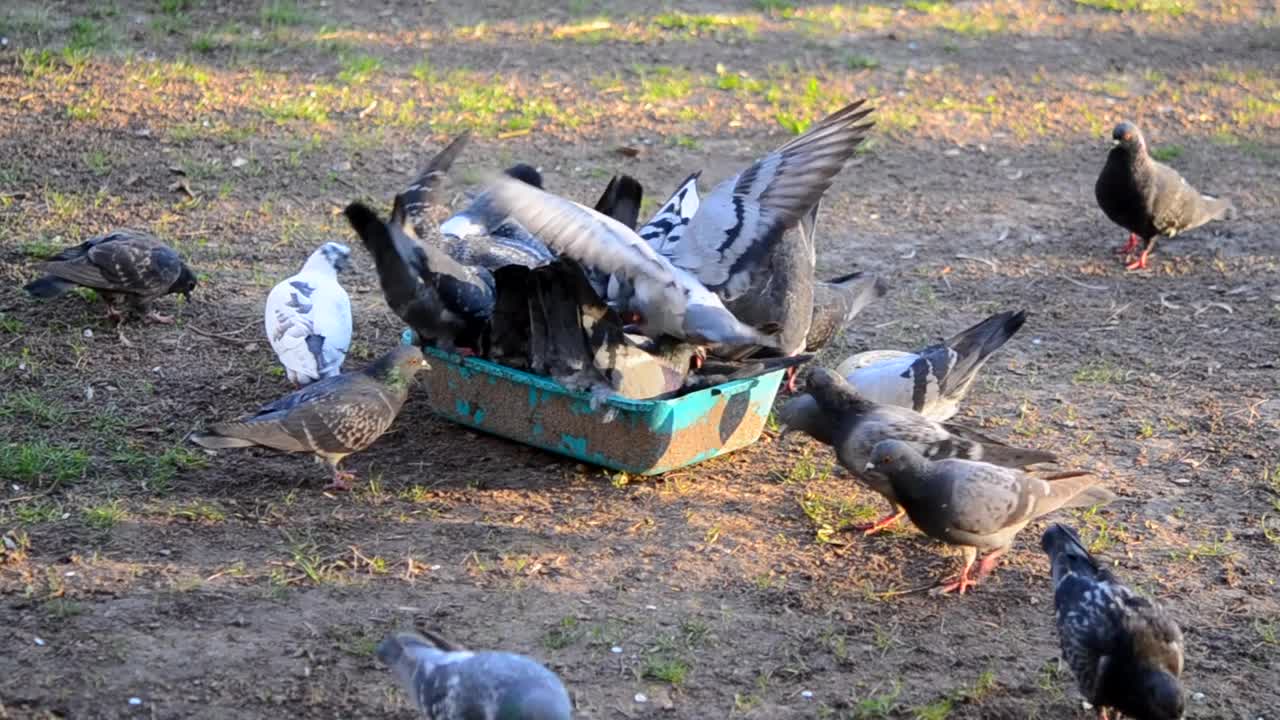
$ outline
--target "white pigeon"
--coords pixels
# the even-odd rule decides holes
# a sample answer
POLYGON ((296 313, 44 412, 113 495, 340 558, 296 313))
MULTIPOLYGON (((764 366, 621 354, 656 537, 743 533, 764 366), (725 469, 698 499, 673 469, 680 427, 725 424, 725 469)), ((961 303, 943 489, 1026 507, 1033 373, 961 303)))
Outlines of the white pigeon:
POLYGON ((556 252, 601 272, 618 275, 631 284, 634 290, 633 308, 640 312, 642 320, 639 326, 642 333, 655 339, 666 335, 695 342, 776 347, 778 342, 772 334, 742 323, 728 311, 718 297, 688 272, 677 267, 656 251, 628 226, 594 210, 505 176, 499 176, 489 185, 494 203, 556 252))
POLYGON ((328 242, 312 253, 298 273, 276 285, 268 295, 264 315, 267 338, 286 371, 287 379, 298 385, 305 385, 316 380, 338 375, 350 346, 352 335, 352 315, 349 295, 338 282, 337 273, 348 266, 351 251, 345 244, 328 242))

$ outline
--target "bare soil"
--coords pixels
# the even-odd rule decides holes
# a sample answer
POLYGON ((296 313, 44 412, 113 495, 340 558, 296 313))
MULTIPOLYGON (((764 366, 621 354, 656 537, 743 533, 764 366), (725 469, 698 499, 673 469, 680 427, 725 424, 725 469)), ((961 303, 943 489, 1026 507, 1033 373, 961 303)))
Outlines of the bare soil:
MULTIPOLYGON (((881 110, 876 139, 831 188, 819 231, 822 275, 864 268, 886 275, 894 288, 819 358, 828 367, 857 349, 921 347, 1002 309, 1029 309, 1029 323, 991 362, 958 420, 1097 471, 1123 500, 1093 513, 1061 513, 1135 587, 1168 604, 1186 632, 1190 717, 1253 720, 1280 713, 1280 370, 1280 32, 1274 3, 1153 0, 1125 13, 1059 0, 854 5, 706 2, 683 5, 584 1, 553 9, 511 2, 391 2, 367 12, 341 3, 15 2, 0 12, 0 474, 0 717, 414 717, 403 695, 371 652, 389 630, 427 624, 466 645, 520 651, 544 660, 570 687, 580 718, 1090 718, 1056 648, 1048 573, 1034 524, 992 578, 961 599, 912 591, 953 570, 958 557, 909 527, 869 539, 823 528, 885 509, 817 444, 766 437, 746 450, 656 479, 616 476, 435 419, 419 392, 389 434, 348 463, 362 480, 353 494, 325 494, 326 470, 301 457, 251 451, 206 454, 183 442, 193 428, 244 412, 288 390, 260 327, 265 292, 329 238, 357 244, 338 212, 358 197, 385 207, 421 162, 459 128, 479 127, 459 184, 518 159, 542 166, 550 189, 591 202, 615 171, 637 176, 656 203, 691 171, 703 169, 703 189, 787 138, 786 126, 866 93, 881 110), (39 255, 121 225, 151 228, 184 253, 202 280, 191 302, 160 301, 178 323, 126 325, 133 348, 122 346, 97 303, 75 295, 40 303, 22 293, 39 255), (1240 215, 1162 243, 1149 272, 1127 273, 1110 251, 1126 239, 1095 207, 1091 188, 1119 119, 1139 121, 1153 146, 1203 191, 1233 197, 1240 215)), ((369 257, 358 249, 348 286, 357 307, 353 368, 394 344, 401 326, 382 300, 369 257)))

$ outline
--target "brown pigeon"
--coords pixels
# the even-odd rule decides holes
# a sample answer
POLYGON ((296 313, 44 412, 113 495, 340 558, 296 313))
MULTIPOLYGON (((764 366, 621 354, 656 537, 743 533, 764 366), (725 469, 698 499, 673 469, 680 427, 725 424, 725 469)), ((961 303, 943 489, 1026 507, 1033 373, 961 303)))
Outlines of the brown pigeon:
POLYGON ((339 470, 338 465, 345 457, 368 447, 389 429, 407 398, 411 381, 418 370, 431 367, 417 346, 399 346, 363 369, 320 380, 264 406, 253 415, 239 420, 213 424, 203 432, 193 433, 191 439, 201 446, 212 449, 259 446, 290 452, 308 452, 328 462, 333 471, 333 482, 326 489, 348 490, 355 474, 339 470))

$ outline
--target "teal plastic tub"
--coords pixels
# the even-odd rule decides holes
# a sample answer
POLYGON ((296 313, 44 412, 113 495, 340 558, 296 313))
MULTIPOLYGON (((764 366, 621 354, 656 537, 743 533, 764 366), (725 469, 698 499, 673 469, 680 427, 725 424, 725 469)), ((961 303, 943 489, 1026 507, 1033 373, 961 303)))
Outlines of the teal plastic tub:
MULTIPOLYGON (((475 429, 597 465, 640 475, 654 475, 685 467, 750 445, 760 437, 783 377, 784 370, 699 390, 673 400, 637 401, 612 396, 602 407, 592 411, 589 394, 569 391, 552 379, 483 360, 425 348, 432 367, 419 373, 419 383, 425 385, 431 407, 439 415, 475 429), (610 409, 615 417, 609 422, 603 422, 610 409)), ((414 342, 412 330, 403 331, 402 342, 414 342)))

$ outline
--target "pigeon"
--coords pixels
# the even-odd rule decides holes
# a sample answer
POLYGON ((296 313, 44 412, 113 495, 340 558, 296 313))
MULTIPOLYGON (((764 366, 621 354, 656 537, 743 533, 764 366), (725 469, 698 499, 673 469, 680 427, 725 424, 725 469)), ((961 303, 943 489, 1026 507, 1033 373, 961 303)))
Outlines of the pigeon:
MULTIPOLYGON (((643 187, 638 181, 626 174, 613 177, 595 206, 595 210, 618 221, 628 228, 634 229, 638 222, 640 207, 643 197, 643 187)), ((614 276, 595 270, 588 270, 588 277, 598 296, 602 298, 608 298, 611 279, 619 289, 622 281, 614 280, 614 276)))
POLYGON ((858 528, 869 536, 899 521, 905 513, 904 507, 888 478, 882 474, 866 472, 864 468, 874 446, 882 440, 895 439, 906 442, 928 458, 955 457, 976 460, 985 460, 1002 466, 1021 467, 1057 460, 1053 453, 1012 447, 967 428, 937 422, 906 408, 874 402, 862 395, 840 376, 824 368, 815 368, 808 374, 807 393, 791 399, 780 409, 779 418, 784 426, 781 437, 794 430, 802 431, 822 443, 833 446, 842 465, 891 504, 893 512, 869 525, 858 528))
POLYGON ((963 593, 988 575, 1001 557, 1009 550, 1017 533, 1033 520, 1061 508, 1084 507, 1106 504, 1115 499, 1115 494, 1097 485, 1096 477, 1082 471, 1072 471, 1037 477, 1018 470, 974 460, 957 459, 929 460, 914 444, 898 439, 888 439, 876 443, 864 470, 886 475, 896 496, 917 528, 932 538, 962 548, 963 564, 957 579, 940 587, 940 591, 963 593), (977 578, 970 578, 969 572, 980 550, 990 550, 978 567, 977 578))
POLYGON ((439 204, 438 192, 450 169, 470 140, 470 131, 464 131, 455 138, 432 158, 414 181, 396 197, 397 202, 402 209, 404 223, 412 227, 412 233, 415 237, 427 238, 437 236, 440 231, 432 225, 432 221, 428 214, 429 209, 439 204))
MULTIPOLYGON (((537 267, 556 258, 544 243, 498 208, 489 192, 481 192, 462 210, 440 224, 439 229, 444 247, 451 256, 460 263, 482 267, 492 272, 504 266, 514 264, 537 267)), ((538 189, 543 187, 542 175, 534 168, 525 164, 518 164, 505 171, 506 175, 538 189)), ((419 237, 427 237, 420 230, 419 237)))
MULTIPOLYGON (((120 299, 127 299, 134 310, 145 310, 152 300, 167 294, 180 293, 188 300, 197 283, 195 275, 176 252, 151 234, 136 230, 122 229, 92 238, 77 246, 63 250, 38 266, 46 275, 27 284, 24 289, 35 298, 52 298, 76 286, 91 288, 101 295, 107 306, 108 317, 119 324, 124 319, 116 306, 120 299)), ((174 318, 151 310, 146 317, 157 322, 172 323, 174 318)))
POLYGON ((431 633, 396 632, 385 638, 376 648, 377 658, 390 668, 418 709, 430 720, 570 720, 572 713, 570 698, 560 679, 552 672, 531 658, 507 652, 475 652, 463 649, 431 633))
POLYGON ((238 420, 212 424, 204 431, 191 434, 191 441, 210 449, 262 446, 288 452, 308 452, 328 462, 333 472, 333 482, 326 489, 348 490, 354 475, 339 469, 338 465, 345 457, 368 447, 391 426, 408 396, 409 385, 417 371, 431 367, 417 346, 399 346, 365 368, 316 381, 260 408, 255 414, 238 420))
POLYGON ((1099 206, 1111 221, 1130 231, 1128 243, 1117 252, 1124 255, 1128 270, 1144 269, 1160 235, 1172 237, 1179 233, 1225 217, 1234 210, 1231 200, 1202 195, 1173 169, 1151 158, 1144 136, 1137 126, 1129 122, 1122 122, 1114 128, 1112 135, 1116 145, 1110 152, 1095 185, 1095 196, 1099 206), (1144 244, 1138 259, 1132 259, 1141 239, 1144 244))
MULTIPOLYGON (((695 172, 680 184, 676 190, 648 222, 637 230, 637 234, 659 254, 669 257, 674 253, 671 249, 680 241, 686 228, 700 207, 700 199, 697 189, 697 182, 700 172, 695 172)), ((635 323, 639 321, 638 313, 629 310, 634 291, 627 281, 615 275, 610 277, 606 291, 602 296, 612 306, 622 312, 624 320, 635 323)), ((597 207, 604 214, 611 214, 597 207)))
POLYGON ((460 264, 433 243, 424 243, 409 235, 410 228, 402 222, 398 206, 389 222, 384 223, 373 210, 356 201, 347 207, 344 213, 374 259, 383 293, 389 306, 414 331, 420 342, 429 343, 451 352, 473 353, 481 350, 481 340, 495 303, 494 279, 486 269, 460 264))
POLYGON ((913 353, 885 350, 861 352, 851 356, 838 365, 837 373, 848 380, 859 392, 876 402, 910 408, 934 420, 944 421, 954 416, 986 360, 1021 328, 1026 320, 1026 311, 998 313, 944 341, 913 353))
POLYGON ((500 176, 489 185, 494 203, 557 252, 597 271, 621 276, 633 285, 635 294, 632 307, 639 310, 642 322, 637 325, 640 332, 654 339, 666 335, 700 344, 722 343, 776 347, 777 341, 770 328, 753 328, 741 322, 728 311, 718 297, 689 273, 673 265, 625 225, 594 210, 513 179, 500 176))
POLYGON ((312 253, 299 272, 276 285, 268 295, 264 311, 265 328, 268 340, 284 368, 289 381, 297 385, 305 385, 313 381, 339 374, 352 339, 352 313, 349 295, 337 280, 337 274, 349 265, 350 249, 342 243, 328 242, 312 253))
POLYGON ((1073 529, 1056 523, 1045 531, 1040 544, 1051 561, 1058 633, 1064 657, 1076 677, 1081 692, 1104 720, 1109 708, 1138 720, 1181 720, 1186 702, 1180 681, 1184 663, 1184 641, 1179 627, 1163 608, 1132 592, 1090 555, 1073 529))
POLYGON ((849 324, 858 313, 869 304, 887 293, 888 285, 884 280, 874 275, 860 271, 817 283, 814 288, 813 312, 805 342, 805 350, 812 353, 821 350, 834 340, 838 333, 849 324))

